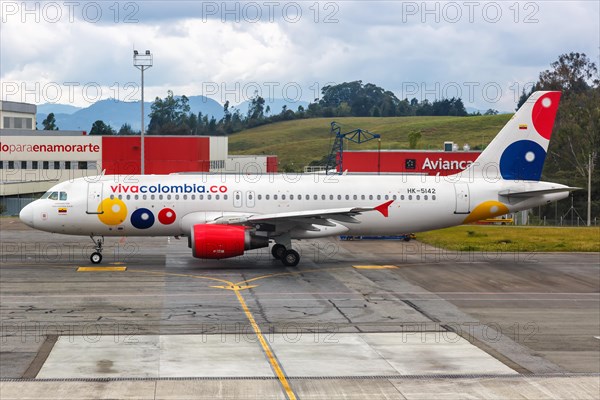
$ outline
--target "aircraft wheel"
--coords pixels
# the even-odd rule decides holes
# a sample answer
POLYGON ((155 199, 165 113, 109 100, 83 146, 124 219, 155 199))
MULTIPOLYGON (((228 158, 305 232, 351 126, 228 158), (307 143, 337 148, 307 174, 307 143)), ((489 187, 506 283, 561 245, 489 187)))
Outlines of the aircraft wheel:
POLYGON ((284 245, 280 244, 276 244, 272 247, 271 251, 272 255, 275 259, 282 259, 286 251, 286 247, 284 245))
POLYGON ((283 264, 286 266, 297 266, 300 260, 300 256, 299 253, 294 250, 289 249, 291 250, 287 250, 281 259, 283 264))
POLYGON ((102 257, 101 253, 97 252, 94 252, 90 257, 91 262, 94 264, 98 264, 102 261, 102 257))

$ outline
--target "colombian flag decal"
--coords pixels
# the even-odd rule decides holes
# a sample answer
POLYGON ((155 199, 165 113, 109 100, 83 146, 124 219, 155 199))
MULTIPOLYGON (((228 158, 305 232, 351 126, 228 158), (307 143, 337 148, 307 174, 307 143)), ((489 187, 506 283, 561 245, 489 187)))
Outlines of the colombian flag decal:
POLYGON ((522 130, 527 130, 528 127, 527 124, 519 124, 519 129, 522 130))
POLYGON ((58 208, 58 213, 61 214, 66 214, 67 212, 67 208, 58 208))

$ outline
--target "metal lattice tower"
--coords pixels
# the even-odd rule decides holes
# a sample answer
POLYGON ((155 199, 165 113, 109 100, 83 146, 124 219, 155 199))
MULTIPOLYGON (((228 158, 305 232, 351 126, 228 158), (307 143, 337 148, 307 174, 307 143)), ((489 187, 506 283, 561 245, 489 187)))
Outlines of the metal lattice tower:
POLYGON ((375 139, 379 139, 381 135, 372 133, 366 130, 356 129, 345 133, 341 133, 341 128, 334 120, 331 124, 330 134, 335 134, 334 143, 327 159, 326 170, 327 175, 332 168, 336 174, 341 174, 344 172, 343 167, 343 150, 344 140, 359 144, 375 139))

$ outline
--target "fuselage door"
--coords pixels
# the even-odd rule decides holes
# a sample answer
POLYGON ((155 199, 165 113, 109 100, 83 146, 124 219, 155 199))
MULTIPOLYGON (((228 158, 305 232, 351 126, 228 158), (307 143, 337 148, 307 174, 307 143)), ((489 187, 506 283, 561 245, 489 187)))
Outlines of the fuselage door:
POLYGON ((233 195, 234 207, 238 208, 241 207, 242 207, 243 202, 242 193, 241 191, 234 191, 233 195))
POLYGON ((254 208, 255 204, 255 192, 253 191, 247 191, 246 194, 246 207, 249 208, 254 208))
POLYGON ((466 214, 470 213, 470 198, 469 187, 467 183, 454 183, 455 193, 455 199, 456 203, 455 210, 455 214, 466 214))
POLYGON ((101 209, 102 202, 102 198, 103 182, 88 182, 87 205, 87 214, 101 214, 105 211, 101 209))

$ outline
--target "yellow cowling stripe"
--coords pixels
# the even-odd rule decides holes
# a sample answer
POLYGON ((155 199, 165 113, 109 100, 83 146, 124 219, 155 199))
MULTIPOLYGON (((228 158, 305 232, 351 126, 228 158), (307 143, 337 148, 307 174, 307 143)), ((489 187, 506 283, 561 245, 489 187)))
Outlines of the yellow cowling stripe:
POLYGON ((469 223, 506 214, 509 212, 507 206, 500 202, 496 201, 485 201, 474 208, 471 212, 465 219, 462 223, 469 223))

